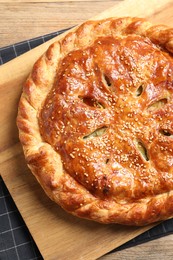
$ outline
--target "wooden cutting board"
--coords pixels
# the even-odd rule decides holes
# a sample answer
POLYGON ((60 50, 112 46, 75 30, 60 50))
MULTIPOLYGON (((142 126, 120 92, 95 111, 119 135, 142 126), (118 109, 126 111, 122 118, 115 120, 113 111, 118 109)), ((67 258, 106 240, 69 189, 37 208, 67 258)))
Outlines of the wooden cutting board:
MULTIPOLYGON (((15 121, 17 112, 17 107, 23 83, 30 71, 34 62, 47 48, 51 43, 63 36, 58 36, 52 40, 9 62, 0 67, 0 120, 1 124, 0 131, 0 172, 12 196, 44 258, 45 259, 95 259, 110 251, 152 227, 153 225, 141 228, 116 225, 104 225, 89 221, 76 218, 66 213, 58 206, 49 200, 40 187, 28 169, 26 165, 20 144, 19 145, 18 134, 15 121)), ((114 8, 112 8, 92 19, 99 19, 114 16, 133 16, 146 17, 151 21, 157 23, 164 23, 169 25, 173 25, 173 2, 170 0, 140 0, 136 1, 132 0, 129 0, 118 3, 114 8)))

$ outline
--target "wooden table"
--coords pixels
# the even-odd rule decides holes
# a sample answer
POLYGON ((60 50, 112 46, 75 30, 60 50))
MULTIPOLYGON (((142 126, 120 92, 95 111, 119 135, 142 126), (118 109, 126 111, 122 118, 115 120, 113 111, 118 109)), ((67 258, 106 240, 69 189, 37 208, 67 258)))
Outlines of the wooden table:
MULTIPOLYGON (((100 0, 94 1, 76 0, 66 1, 68 0, 60 1, 53 1, 49 0, 45 1, 37 0, 20 1, 20 0, 7 1, 0 0, 0 47, 2 47, 21 41, 35 37, 57 31, 64 28, 68 28, 81 22, 114 5, 118 2, 117 0, 111 1, 106 1, 100 0)), ((145 259, 173 259, 173 234, 140 245, 104 256, 100 259, 104 260, 119 259, 129 259, 127 260, 138 259, 142 260, 145 259)))

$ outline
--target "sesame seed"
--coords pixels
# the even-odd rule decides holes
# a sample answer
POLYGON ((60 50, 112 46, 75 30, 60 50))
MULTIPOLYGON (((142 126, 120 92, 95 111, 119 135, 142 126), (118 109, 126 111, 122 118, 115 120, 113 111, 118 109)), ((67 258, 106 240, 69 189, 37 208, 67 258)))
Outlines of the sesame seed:
POLYGON ((75 157, 73 153, 70 153, 70 155, 74 160, 75 157))

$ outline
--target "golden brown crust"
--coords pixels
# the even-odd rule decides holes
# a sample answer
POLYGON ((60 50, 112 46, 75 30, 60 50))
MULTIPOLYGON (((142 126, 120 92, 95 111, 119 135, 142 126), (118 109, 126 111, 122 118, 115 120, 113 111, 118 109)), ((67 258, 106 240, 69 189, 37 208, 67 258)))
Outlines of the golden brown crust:
POLYGON ((17 123, 27 163, 29 167, 49 197, 69 212, 75 215, 104 223, 117 223, 131 225, 143 225, 173 217, 173 97, 173 30, 163 25, 154 26, 144 19, 126 17, 124 18, 112 18, 99 21, 88 21, 59 41, 50 46, 46 53, 36 62, 30 75, 25 84, 19 105, 17 123))

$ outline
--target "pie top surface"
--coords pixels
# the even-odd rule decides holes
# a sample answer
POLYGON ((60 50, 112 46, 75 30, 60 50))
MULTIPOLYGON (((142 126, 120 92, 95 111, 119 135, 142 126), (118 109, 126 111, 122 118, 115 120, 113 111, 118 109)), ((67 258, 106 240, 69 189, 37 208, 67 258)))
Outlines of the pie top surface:
POLYGON ((31 74, 25 84, 20 101, 17 122, 26 160, 31 170, 49 197, 69 212, 75 215, 104 223, 117 223, 131 225, 143 225, 173 217, 173 72, 173 30, 163 25, 155 26, 143 19, 126 17, 126 18, 112 18, 100 21, 88 21, 59 41, 50 46, 48 50, 35 64, 31 74))

